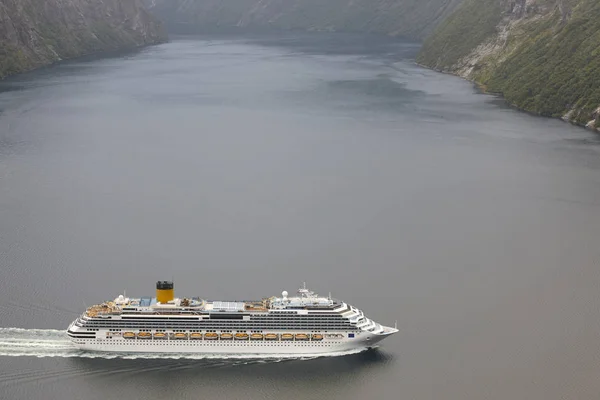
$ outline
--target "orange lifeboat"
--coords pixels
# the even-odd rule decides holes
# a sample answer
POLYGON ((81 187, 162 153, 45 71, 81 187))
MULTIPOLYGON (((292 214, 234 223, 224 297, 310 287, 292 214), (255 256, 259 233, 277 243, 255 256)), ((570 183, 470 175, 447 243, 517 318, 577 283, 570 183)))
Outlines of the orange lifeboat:
POLYGON ((239 332, 241 333, 235 333, 235 339, 238 340, 247 340, 249 337, 250 336, 246 333, 239 332))
POLYGON ((174 334, 174 338, 180 340, 186 339, 188 338, 188 334, 179 332, 174 334))
POLYGON ((218 339, 218 334, 213 332, 209 332, 204 335, 204 338, 207 340, 214 340, 218 339))
POLYGON ((251 334, 251 337, 250 335, 251 340, 261 340, 263 339, 263 335, 262 334, 254 333, 255 334, 251 334))

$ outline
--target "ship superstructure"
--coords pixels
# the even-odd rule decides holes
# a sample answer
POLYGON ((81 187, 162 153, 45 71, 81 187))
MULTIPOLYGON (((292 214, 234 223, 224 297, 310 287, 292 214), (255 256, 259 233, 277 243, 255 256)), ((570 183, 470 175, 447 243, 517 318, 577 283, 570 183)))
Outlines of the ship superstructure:
POLYGON ((122 294, 113 300, 90 307, 68 327, 67 333, 75 345, 86 350, 125 352, 144 352, 242 354, 313 354, 338 352, 371 347, 386 337, 397 332, 396 328, 383 326, 367 318, 362 311, 341 301, 328 297, 322 297, 304 287, 298 290, 298 295, 291 297, 284 291, 281 296, 245 301, 208 301, 198 297, 175 298, 173 281, 158 281, 156 287, 156 297, 129 298, 122 294))

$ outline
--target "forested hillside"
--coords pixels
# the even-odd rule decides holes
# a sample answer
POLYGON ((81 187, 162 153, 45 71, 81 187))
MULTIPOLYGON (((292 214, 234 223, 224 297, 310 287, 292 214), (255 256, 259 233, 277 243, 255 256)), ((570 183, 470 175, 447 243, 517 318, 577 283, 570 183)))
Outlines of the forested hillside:
POLYGON ((141 0, 0 0, 0 77, 28 70, 60 60, 93 53, 156 43, 166 40, 166 34, 161 24, 143 8, 141 0))
POLYGON ((467 0, 426 40, 418 62, 443 71, 455 73, 479 83, 489 91, 502 94, 508 102, 522 109, 545 116, 559 117, 592 128, 600 128, 600 2, 596 0, 467 0))

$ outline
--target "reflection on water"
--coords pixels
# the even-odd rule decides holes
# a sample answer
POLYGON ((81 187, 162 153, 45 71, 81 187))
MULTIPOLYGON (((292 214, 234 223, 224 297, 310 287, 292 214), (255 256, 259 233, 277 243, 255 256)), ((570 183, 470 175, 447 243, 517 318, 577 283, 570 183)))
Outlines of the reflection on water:
POLYGON ((149 373, 149 380, 161 375, 164 379, 169 379, 174 374, 186 373, 190 376, 201 372, 202 376, 217 379, 224 376, 230 377, 234 376, 238 379, 254 379, 260 374, 272 372, 282 379, 292 378, 309 381, 322 378, 327 375, 334 374, 359 373, 363 370, 369 370, 373 368, 381 368, 394 362, 394 356, 379 349, 371 349, 360 353, 343 356, 330 356, 294 359, 228 359, 184 360, 161 360, 160 357, 152 360, 142 359, 129 360, 125 359, 77 358, 69 358, 69 362, 81 369, 93 370, 99 373, 110 371, 117 369, 121 372, 134 372, 142 369, 149 373), (261 367, 255 368, 233 368, 239 366, 248 366, 256 365, 261 367), (281 368, 280 364, 285 364, 285 368, 281 368))
POLYGON ((98 376, 92 386, 97 391, 114 381, 120 389, 126 391, 143 389, 143 393, 158 393, 168 390, 174 396, 185 397, 196 390, 213 395, 217 398, 227 398, 231 394, 226 391, 235 385, 233 391, 243 393, 243 387, 254 387, 259 384, 265 398, 274 398, 295 392, 300 388, 310 388, 307 394, 316 397, 332 391, 339 391, 350 394, 369 376, 380 373, 382 368, 386 368, 393 362, 393 357, 376 350, 372 350, 358 354, 341 357, 328 357, 309 360, 293 360, 279 361, 257 360, 236 361, 232 360, 190 361, 183 360, 173 361, 145 360, 141 361, 72 359, 68 360, 80 370, 85 370, 98 376))
POLYGON ((8 388, 16 388, 33 383, 46 387, 45 395, 55 399, 59 394, 67 396, 87 391, 89 397, 101 399, 116 399, 123 396, 138 398, 158 398, 164 394, 174 398, 194 398, 198 396, 209 396, 216 399, 243 398, 248 396, 248 390, 259 387, 260 398, 272 399, 295 395, 300 391, 311 398, 330 395, 352 397, 364 382, 392 367, 395 361, 393 356, 377 349, 358 354, 341 357, 327 357, 308 360, 195 360, 140 360, 72 358, 66 359, 47 359, 23 358, 19 369, 3 374, 0 383, 8 388))

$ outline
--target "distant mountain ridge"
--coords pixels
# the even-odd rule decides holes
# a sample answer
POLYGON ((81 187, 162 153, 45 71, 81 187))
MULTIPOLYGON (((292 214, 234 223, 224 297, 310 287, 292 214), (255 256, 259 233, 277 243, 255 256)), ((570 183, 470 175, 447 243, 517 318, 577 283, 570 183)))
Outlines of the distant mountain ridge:
POLYGON ((272 29, 323 31, 366 32, 426 40, 418 58, 419 63, 441 71, 453 73, 477 82, 487 91, 502 94, 510 104, 527 111, 545 116, 558 117, 600 131, 600 0, 0 0, 0 77, 28 70, 60 60, 103 51, 127 48, 166 41, 166 34, 160 19, 173 31, 196 31, 272 29))
POLYGON ((0 0, 0 77, 25 71, 61 60, 88 54, 161 42, 166 40, 166 34, 160 22, 144 9, 141 0, 0 0))
POLYGON ((509 103, 524 110, 545 116, 558 117, 594 129, 600 129, 600 0, 466 0, 426 41, 418 58, 420 63, 442 71, 454 73, 477 82, 489 91, 502 94, 509 103))
POLYGON ((194 27, 208 31, 218 29, 244 28, 265 29, 289 29, 325 31, 366 32, 410 37, 420 39, 426 37, 442 21, 449 15, 462 0, 143 0, 148 9, 161 19, 174 31, 183 27, 194 27))

